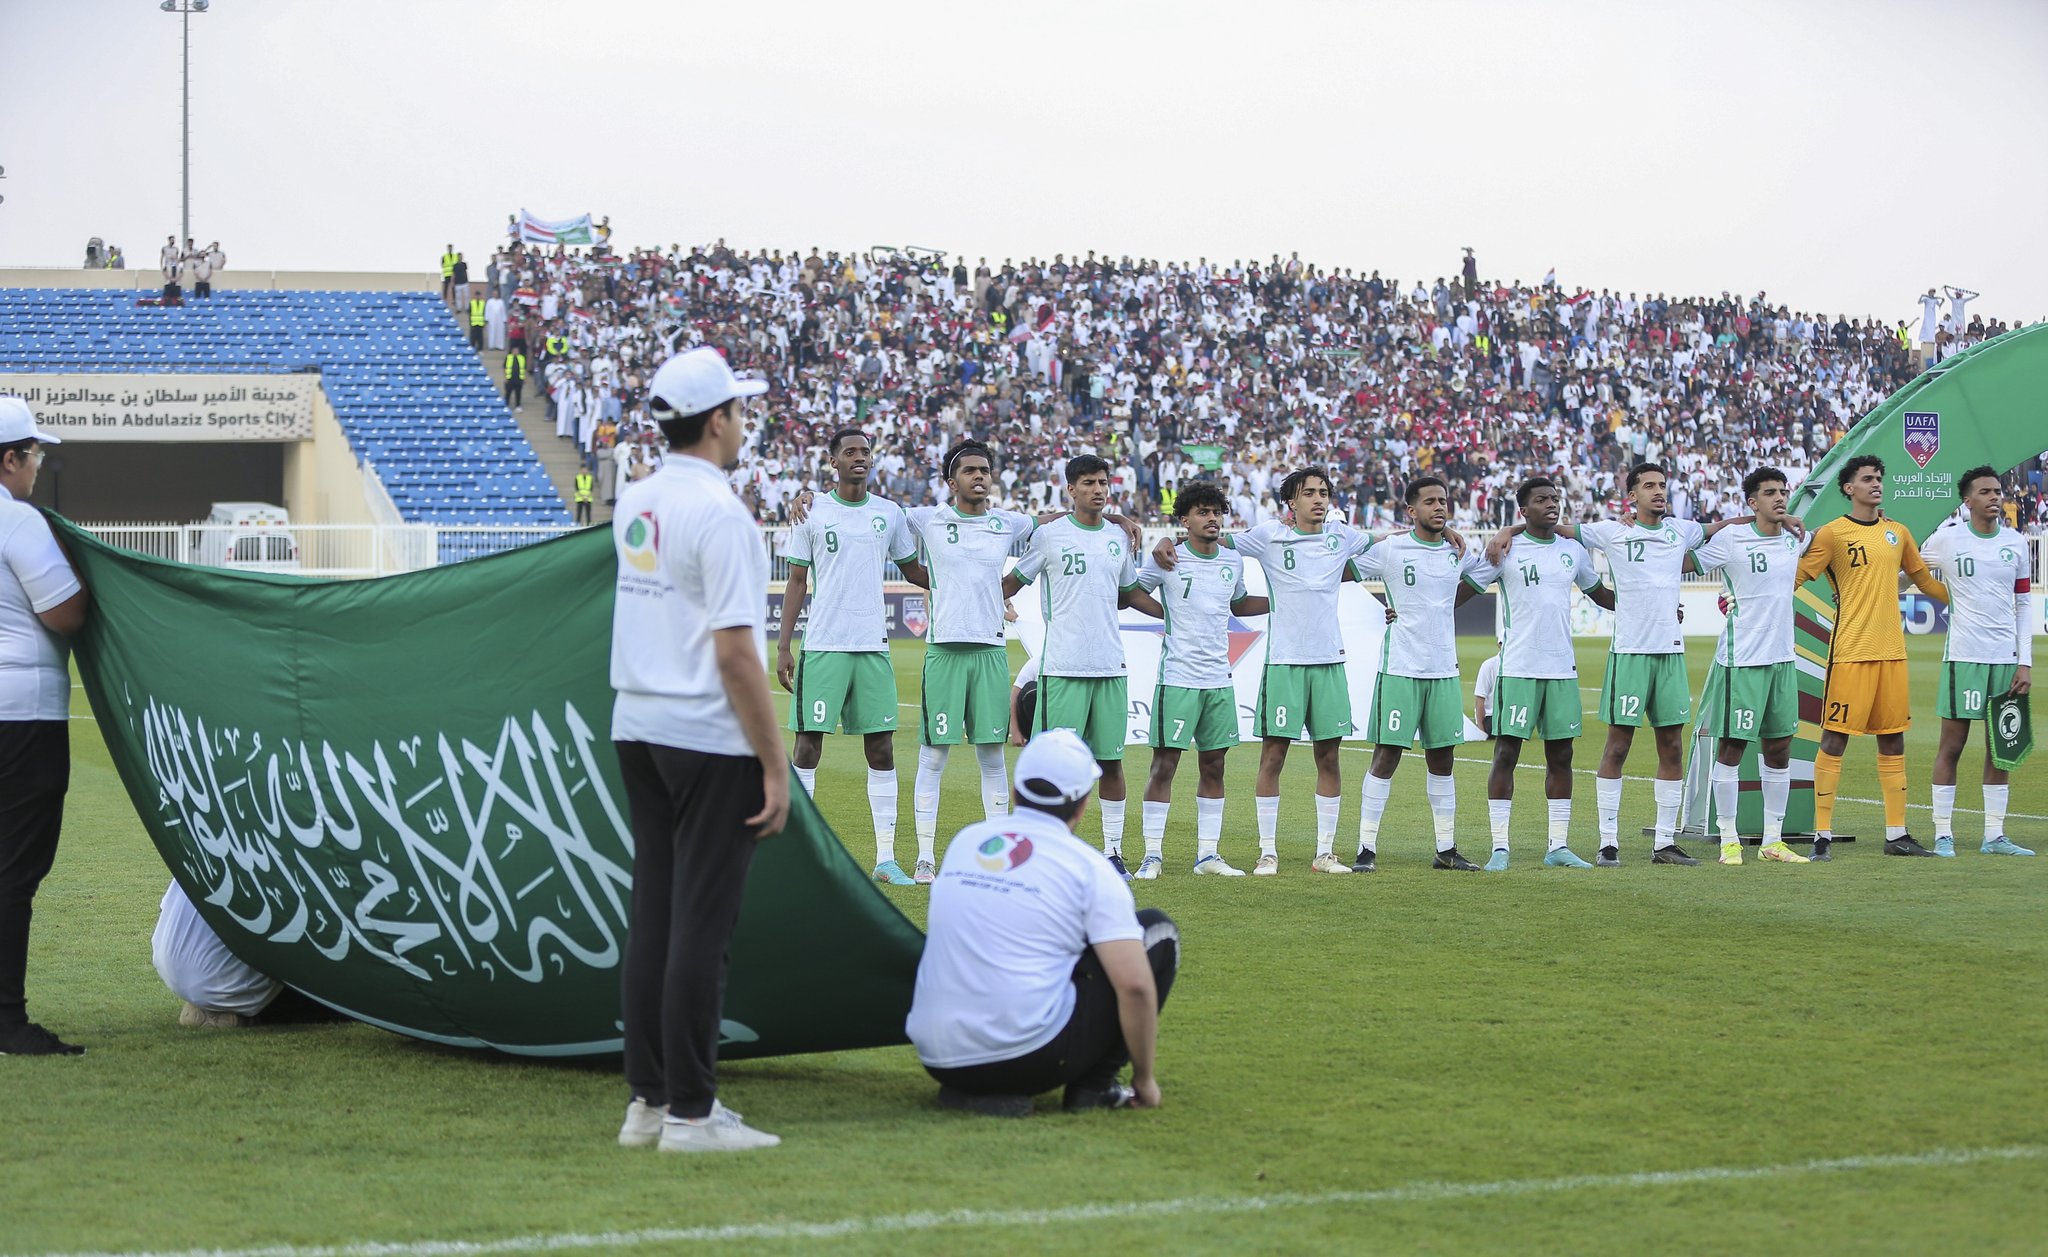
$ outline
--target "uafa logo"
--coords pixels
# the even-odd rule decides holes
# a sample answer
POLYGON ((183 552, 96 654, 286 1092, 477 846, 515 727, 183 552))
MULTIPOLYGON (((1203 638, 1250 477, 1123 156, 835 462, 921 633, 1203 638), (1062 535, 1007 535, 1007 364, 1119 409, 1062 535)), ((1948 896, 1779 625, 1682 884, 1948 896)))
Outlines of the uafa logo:
POLYGON ((643 512, 628 524, 623 534, 623 555, 630 566, 644 573, 653 573, 659 567, 659 525, 653 512, 643 512))
POLYGON ((1019 834, 1007 832, 991 836, 977 848, 976 859, 984 870, 994 873, 1001 873, 1013 870, 1028 860, 1032 853, 1032 844, 1029 838, 1019 834))

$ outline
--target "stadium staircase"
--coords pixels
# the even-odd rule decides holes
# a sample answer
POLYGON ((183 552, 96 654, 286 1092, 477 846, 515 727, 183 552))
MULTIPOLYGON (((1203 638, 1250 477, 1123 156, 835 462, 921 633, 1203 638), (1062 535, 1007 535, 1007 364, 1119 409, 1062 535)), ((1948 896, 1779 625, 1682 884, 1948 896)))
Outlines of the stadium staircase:
POLYGON ((0 289, 0 371, 70 373, 109 372, 281 373, 316 370, 354 454, 375 471, 406 521, 445 525, 531 526, 565 524, 571 517, 531 443, 511 417, 462 330, 452 326, 437 293, 389 291, 228 291, 175 308, 138 306, 137 294, 114 289, 0 289))
MULTIPOLYGON (((522 394, 522 405, 512 413, 565 507, 573 511, 574 476, 583 465, 572 442, 556 435, 553 424, 548 420, 542 384, 530 375, 522 394)), ((483 365, 498 389, 500 398, 504 396, 504 351, 483 350, 481 354, 483 365)), ((593 523, 605 523, 611 518, 611 509, 600 495, 593 503, 593 523)), ((529 370, 537 360, 537 355, 529 352, 529 370)))

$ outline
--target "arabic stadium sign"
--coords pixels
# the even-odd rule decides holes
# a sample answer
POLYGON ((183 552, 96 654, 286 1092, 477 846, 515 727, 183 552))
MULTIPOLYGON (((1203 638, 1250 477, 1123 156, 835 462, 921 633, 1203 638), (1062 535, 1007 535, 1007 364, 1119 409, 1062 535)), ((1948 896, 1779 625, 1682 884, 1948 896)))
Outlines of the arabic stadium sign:
POLYGON ((39 426, 65 441, 175 442, 296 441, 313 437, 313 400, 322 385, 312 374, 254 374, 204 375, 156 374, 0 374, 0 395, 21 396, 36 414, 39 426))

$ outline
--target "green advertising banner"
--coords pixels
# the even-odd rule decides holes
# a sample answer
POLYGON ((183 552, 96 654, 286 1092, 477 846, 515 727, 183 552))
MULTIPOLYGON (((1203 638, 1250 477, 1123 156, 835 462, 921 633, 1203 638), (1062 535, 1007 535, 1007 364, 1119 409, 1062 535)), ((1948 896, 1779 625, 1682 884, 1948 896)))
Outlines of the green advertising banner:
MULTIPOLYGON (((536 1055, 604 1054, 620 1048, 619 977, 631 894, 632 842, 610 729, 608 674, 614 561, 610 530, 595 529, 471 562, 375 580, 330 583, 178 565, 113 549, 58 521, 95 602, 75 654, 100 731, 149 836, 206 920, 238 958, 359 1020, 422 1039, 536 1055)), ((733 946, 723 1051, 732 1058, 902 1043, 922 936, 867 880, 799 788, 794 790, 789 828, 758 850, 733 946)))
POLYGON ((1201 469, 1211 471, 1219 469, 1222 462, 1223 446, 1210 444, 1183 444, 1182 451, 1201 469))
MULTIPOLYGON (((1790 509, 1810 531, 1845 513, 1848 504, 1835 485, 1837 470, 1850 459, 1867 453, 1883 460, 1886 471, 1884 513, 1922 541, 1960 506, 1954 481, 1963 470, 1986 464, 2004 472, 2048 450, 2048 324, 2035 324, 1981 343, 1924 372, 1855 424, 1794 491, 1790 509)), ((1800 679, 1800 726, 1791 751, 1793 789, 1784 823, 1788 835, 1812 832, 1812 765, 1820 739, 1826 668, 1836 609, 1831 588, 1823 578, 1800 589, 1794 617, 1800 679)), ((1715 750, 1698 722, 1687 777, 1685 824, 1712 833, 1716 824, 1706 775, 1715 750)), ((1746 836, 1763 831, 1759 765, 1754 747, 1744 757, 1737 827, 1746 836)), ((1719 664, 1713 666, 1699 710, 1702 723, 1725 684, 1719 664)))

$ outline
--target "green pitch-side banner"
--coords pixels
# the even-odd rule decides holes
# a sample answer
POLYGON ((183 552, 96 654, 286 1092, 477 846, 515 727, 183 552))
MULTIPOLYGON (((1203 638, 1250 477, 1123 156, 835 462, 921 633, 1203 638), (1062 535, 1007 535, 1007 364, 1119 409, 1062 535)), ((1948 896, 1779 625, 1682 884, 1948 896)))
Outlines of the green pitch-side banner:
MULTIPOLYGON (((236 956, 311 996, 369 1023, 424 1039, 538 1055, 598 1054, 620 1047, 619 975, 629 916, 633 843, 609 728, 612 697, 607 681, 615 564, 609 530, 592 530, 473 562, 377 580, 330 583, 182 566, 113 549, 68 525, 59 525, 95 599, 75 653, 101 733, 149 835, 202 914, 236 956)), ((734 1058, 901 1043, 922 941, 918 931, 877 892, 798 788, 786 831, 758 850, 733 946, 723 1051, 734 1058)))
MULTIPOLYGON (((1848 504, 1835 485, 1837 470, 1849 459, 1870 453, 1883 460, 1886 470, 1884 513, 1922 541, 1959 507, 1955 477, 1973 466, 1990 465, 2004 472, 2048 449, 2048 324, 2037 324, 1988 340, 1929 369, 1856 423, 1794 492, 1790 509, 1810 531, 1845 513, 1848 504)), ((1791 751, 1793 787, 1784 829, 1791 834, 1812 832, 1812 765, 1820 738, 1826 668, 1835 608, 1831 589, 1823 578, 1800 590, 1794 621, 1800 673, 1800 726, 1791 751)), ((1687 774, 1686 824, 1712 831, 1715 822, 1706 778, 1714 747, 1696 724, 1693 759, 1687 774)), ((1737 829, 1752 836, 1763 830, 1759 766, 1754 748, 1744 757, 1737 829)), ((1716 664, 1699 708, 1702 721, 1725 686, 1716 664)))

